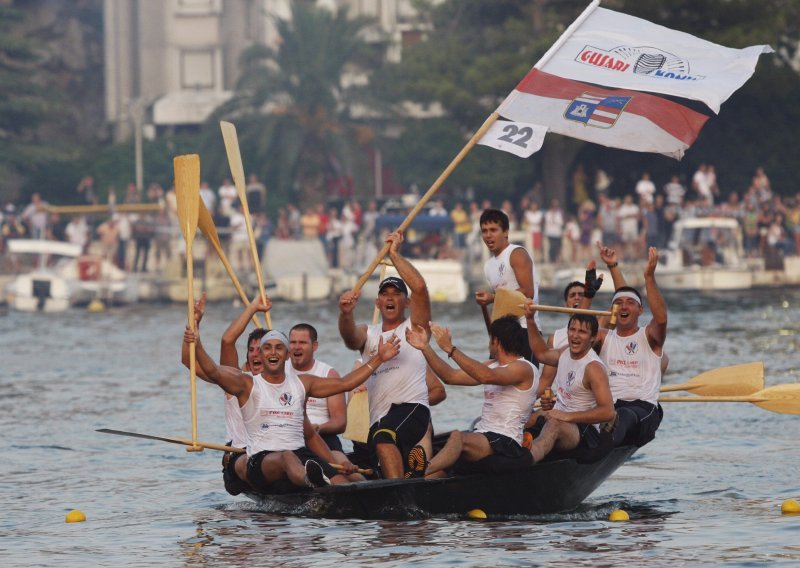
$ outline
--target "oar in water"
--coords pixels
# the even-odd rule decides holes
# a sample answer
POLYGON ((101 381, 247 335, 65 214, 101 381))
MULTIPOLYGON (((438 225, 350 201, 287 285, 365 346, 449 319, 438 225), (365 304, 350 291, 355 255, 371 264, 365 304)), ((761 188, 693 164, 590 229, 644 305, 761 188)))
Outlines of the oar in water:
MULTIPOLYGON (((174 177, 179 221, 186 247, 186 257, 188 296, 188 323, 192 331, 195 331, 193 284, 193 259, 192 246, 198 223, 199 208, 200 170, 200 157, 196 154, 178 156, 174 158, 174 177)), ((190 343, 190 379, 191 401, 192 441, 187 451, 202 451, 203 447, 197 444, 196 376, 196 343, 190 343)))
MULTIPOLYGON (((231 280, 241 299, 245 305, 249 305, 250 301, 245 293, 228 260, 222 248, 215 225, 210 213, 201 199, 199 205, 198 227, 217 253, 231 280)), ((254 325, 258 328, 263 328, 255 313, 252 318, 254 325)))
POLYGON ((764 367, 763 362, 748 363, 718 368, 702 373, 682 384, 662 386, 661 392, 688 391, 694 394, 704 396, 747 396, 764 389, 764 367))
MULTIPOLYGON (((138 438, 161 441, 188 446, 192 446, 196 445, 202 448, 214 450, 241 454, 246 453, 244 449, 234 447, 225 445, 198 441, 194 442, 180 438, 157 436, 132 432, 104 428, 96 430, 97 432, 138 438)), ((359 469, 358 472, 365 475, 372 475, 374 470, 368 469, 359 469)), ((333 468, 338 470, 342 470, 343 466, 333 463, 329 463, 333 468)))
POLYGON ((754 404, 759 407, 772 412, 786 414, 800 414, 800 384, 782 384, 763 389, 749 395, 739 396, 702 396, 680 397, 663 397, 658 400, 661 402, 746 402, 754 404))
MULTIPOLYGON (((220 126, 231 172, 236 190, 240 200, 250 243, 250 247, 262 302, 266 303, 266 298, 260 261, 248 207, 244 171, 238 139, 235 126, 229 122, 221 121, 220 126)), ((270 313, 266 312, 267 327, 272 330, 272 325, 270 313)))

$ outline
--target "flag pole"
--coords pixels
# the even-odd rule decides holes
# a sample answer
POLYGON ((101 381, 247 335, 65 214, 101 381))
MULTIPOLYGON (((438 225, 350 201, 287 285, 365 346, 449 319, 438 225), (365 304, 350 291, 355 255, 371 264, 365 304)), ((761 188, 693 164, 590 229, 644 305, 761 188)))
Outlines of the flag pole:
MULTIPOLYGON (((497 120, 500 116, 499 110, 492 113, 470 139, 409 213, 404 221, 398 226, 397 231, 405 231, 424 206, 438 190, 444 182, 464 158, 497 120)), ((601 0, 593 0, 577 19, 572 23, 537 63, 534 67, 539 67, 543 66, 600 4, 601 0)), ((381 249, 366 270, 356 283, 353 289, 354 293, 358 293, 388 252, 390 244, 386 243, 381 249)), ((512 90, 510 97, 515 94, 512 90)))

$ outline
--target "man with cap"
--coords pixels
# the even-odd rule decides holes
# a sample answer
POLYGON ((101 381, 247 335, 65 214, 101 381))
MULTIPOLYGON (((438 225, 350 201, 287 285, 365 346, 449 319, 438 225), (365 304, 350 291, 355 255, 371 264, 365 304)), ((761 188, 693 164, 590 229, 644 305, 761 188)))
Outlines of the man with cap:
MULTIPOLYGON (((655 280, 655 272, 658 261, 658 250, 652 246, 648 252, 648 260, 644 272, 645 287, 652 318, 645 327, 639 327, 639 319, 644 310, 641 295, 634 287, 626 286, 618 287, 611 302, 618 306, 616 329, 599 331, 595 346, 608 369, 609 379, 617 413, 617 423, 614 432, 614 445, 633 444, 641 446, 652 440, 663 416, 658 400, 661 383, 664 354, 663 348, 667 333, 667 307, 655 280)), ((601 257, 605 262, 613 257, 601 247, 601 257)), ((612 262, 608 268, 616 268, 616 262, 612 262)))
POLYGON ((383 320, 375 325, 356 325, 353 312, 360 294, 352 291, 345 292, 340 299, 339 330, 347 348, 361 351, 363 359, 373 356, 380 344, 394 338, 401 342, 400 354, 393 360, 374 369, 367 384, 371 425, 367 441, 372 462, 379 468, 383 477, 391 479, 403 477, 406 470, 424 472, 424 464, 415 463, 425 458, 417 444, 425 435, 430 419, 428 392, 426 381, 426 361, 421 352, 406 343, 405 333, 412 326, 423 326, 427 331, 431 315, 430 300, 426 284, 420 273, 399 252, 403 239, 402 233, 395 232, 388 235, 389 250, 388 254, 400 277, 387 277, 381 282, 375 303, 383 320), (406 308, 410 308, 410 316, 406 317, 406 308))
MULTIPOLYGON (((366 380, 372 370, 396 356, 399 351, 399 341, 380 341, 376 352, 364 366, 341 378, 321 377, 305 374, 295 376, 285 374, 285 364, 289 357, 289 340, 281 331, 272 330, 266 333, 261 340, 261 358, 263 369, 260 375, 254 375, 232 367, 217 365, 204 349, 198 337, 194 336, 196 343, 197 363, 207 381, 215 383, 238 400, 248 439, 246 464, 238 459, 234 468, 238 476, 259 491, 269 491, 274 483, 286 479, 297 486, 347 483, 348 479, 343 474, 353 473, 356 468, 349 463, 342 464, 342 475, 326 462, 332 458, 328 449, 325 456, 318 456, 306 447, 309 423, 305 414, 305 403, 308 396, 321 398, 351 390, 366 380)), ((190 332, 185 335, 187 341, 193 339, 190 332)))

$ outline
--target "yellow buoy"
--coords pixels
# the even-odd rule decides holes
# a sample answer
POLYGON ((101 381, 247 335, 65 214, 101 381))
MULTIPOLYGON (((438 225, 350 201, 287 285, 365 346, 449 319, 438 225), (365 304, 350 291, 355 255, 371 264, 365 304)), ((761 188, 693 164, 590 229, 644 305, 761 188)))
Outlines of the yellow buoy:
POLYGON ((91 313, 99 313, 105 311, 106 307, 102 301, 98 299, 94 299, 87 305, 87 310, 91 313))
POLYGON ((72 510, 67 513, 65 521, 68 523, 85 522, 86 518, 85 514, 79 510, 72 510))
POLYGON ((486 514, 483 510, 479 509, 473 509, 473 510, 468 511, 467 516, 472 519, 487 519, 487 515, 486 514))
POLYGON ((794 499, 789 499, 782 502, 781 510, 783 514, 800 514, 800 502, 794 499))
POLYGON ((612 511, 609 515, 608 519, 611 521, 625 521, 629 520, 629 515, 625 510, 617 509, 612 511))

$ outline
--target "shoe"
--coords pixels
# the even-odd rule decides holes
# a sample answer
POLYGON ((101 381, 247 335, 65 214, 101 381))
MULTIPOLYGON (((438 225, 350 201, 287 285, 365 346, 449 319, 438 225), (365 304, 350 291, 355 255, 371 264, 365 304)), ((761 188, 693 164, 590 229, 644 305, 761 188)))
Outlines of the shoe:
POLYGON ((522 445, 523 448, 530 449, 532 445, 534 437, 533 436, 530 432, 525 431, 523 434, 523 438, 522 445))
POLYGON ((324 473, 322 466, 317 462, 313 460, 308 460, 305 465, 305 469, 306 473, 305 478, 306 485, 312 488, 323 487, 327 486, 331 484, 330 480, 324 473))
POLYGON ((425 450, 422 446, 417 445, 410 451, 407 459, 408 465, 408 470, 404 475, 405 478, 420 478, 424 476, 428 466, 428 462, 425 450))

